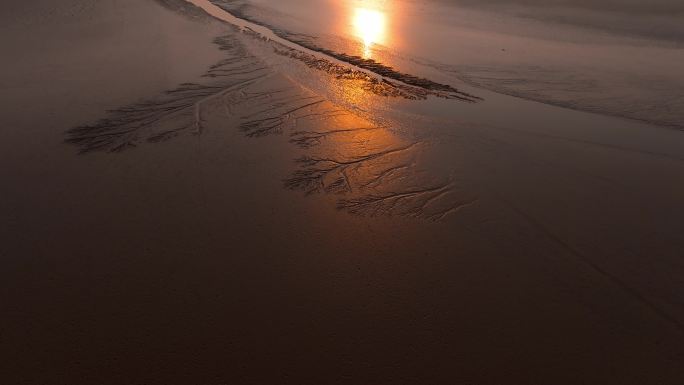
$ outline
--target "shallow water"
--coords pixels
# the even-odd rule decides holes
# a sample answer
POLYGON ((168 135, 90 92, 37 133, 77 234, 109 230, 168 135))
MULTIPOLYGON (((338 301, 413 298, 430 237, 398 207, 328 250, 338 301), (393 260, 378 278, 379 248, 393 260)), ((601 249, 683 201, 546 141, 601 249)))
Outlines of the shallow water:
POLYGON ((679 128, 684 127, 684 98, 680 92, 684 85, 679 64, 684 61, 684 26, 682 13, 658 13, 645 15, 627 6, 621 11, 609 11, 600 7, 584 7, 585 3, 564 3, 554 7, 538 7, 525 3, 497 2, 495 6, 423 1, 315 1, 291 0, 279 2, 222 0, 215 3, 241 16, 289 33, 290 39, 302 41, 339 52, 370 58, 402 70, 422 75, 436 68, 453 82, 460 81, 499 92, 556 105, 631 118, 679 128))

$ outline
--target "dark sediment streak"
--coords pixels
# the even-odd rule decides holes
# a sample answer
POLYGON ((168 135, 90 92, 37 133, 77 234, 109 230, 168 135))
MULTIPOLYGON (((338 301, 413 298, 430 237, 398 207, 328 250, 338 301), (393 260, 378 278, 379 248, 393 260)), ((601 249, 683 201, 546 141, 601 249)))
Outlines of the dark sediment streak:
POLYGON ((202 106, 206 103, 231 91, 245 86, 267 75, 270 71, 256 58, 248 53, 242 45, 234 37, 227 35, 214 40, 221 50, 229 53, 227 58, 211 66, 202 77, 208 81, 200 83, 183 83, 176 88, 168 91, 155 98, 108 111, 108 116, 90 125, 81 126, 68 130, 66 142, 79 146, 82 153, 96 151, 118 152, 130 147, 134 147, 142 141, 155 142, 163 141, 187 132, 201 134, 203 127, 202 106))
POLYGON ((200 8, 189 2, 184 0, 155 0, 157 3, 166 8, 173 11, 195 20, 211 20, 210 16, 200 8))
POLYGON ((340 65, 334 63, 294 49, 280 45, 275 47, 274 52, 279 55, 286 56, 301 61, 311 68, 324 71, 340 79, 355 81, 361 81, 361 88, 376 95, 392 97, 399 97, 412 100, 425 99, 429 96, 433 96, 448 99, 453 99, 473 103, 482 99, 461 92, 443 91, 417 86, 408 85, 404 82, 395 82, 385 79, 380 79, 372 77, 365 73, 346 66, 340 65))
POLYGON ((477 202, 477 197, 458 191, 448 177, 440 175, 421 176, 417 159, 428 142, 399 137, 393 133, 390 126, 375 124, 293 85, 270 85, 266 83, 259 83, 249 87, 239 94, 235 104, 240 107, 242 121, 240 128, 249 137, 288 133, 290 143, 299 148, 300 156, 295 159, 296 170, 282 181, 287 189, 302 191, 305 195, 328 194, 337 196, 336 207, 351 214, 362 216, 387 216, 404 217, 432 221, 440 221, 477 202))

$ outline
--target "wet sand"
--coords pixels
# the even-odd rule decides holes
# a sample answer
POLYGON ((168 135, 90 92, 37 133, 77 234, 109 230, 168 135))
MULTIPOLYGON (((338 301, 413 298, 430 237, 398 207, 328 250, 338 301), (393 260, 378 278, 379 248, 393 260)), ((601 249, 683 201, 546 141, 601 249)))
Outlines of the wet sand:
POLYGON ((258 384, 266 383, 675 384, 684 380, 683 238, 677 227, 683 215, 684 137, 675 130, 521 100, 456 83, 448 84, 479 99, 470 102, 367 73, 350 72, 344 63, 277 44, 208 17, 179 1, 145 2, 118 0, 97 5, 72 0, 69 13, 59 14, 46 1, 35 10, 17 9, 17 24, 7 24, 1 39, 19 52, 2 63, 2 89, 2 181, 0 243, 3 316, 0 327, 4 356, 0 378, 7 384, 258 384))

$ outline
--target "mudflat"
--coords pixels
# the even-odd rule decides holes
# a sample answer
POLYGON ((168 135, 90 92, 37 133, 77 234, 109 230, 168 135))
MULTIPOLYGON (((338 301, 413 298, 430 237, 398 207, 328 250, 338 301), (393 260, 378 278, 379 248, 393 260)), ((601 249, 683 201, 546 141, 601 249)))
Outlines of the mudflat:
POLYGON ((430 66, 394 66, 321 43, 326 40, 292 34, 224 1, 73 1, 14 4, 2 12, 1 43, 13 53, 0 62, 2 115, 0 224, 2 384, 319 384, 338 383, 417 384, 676 384, 684 380, 684 239, 678 227, 684 214, 684 135, 672 127, 553 106, 494 92, 430 66))

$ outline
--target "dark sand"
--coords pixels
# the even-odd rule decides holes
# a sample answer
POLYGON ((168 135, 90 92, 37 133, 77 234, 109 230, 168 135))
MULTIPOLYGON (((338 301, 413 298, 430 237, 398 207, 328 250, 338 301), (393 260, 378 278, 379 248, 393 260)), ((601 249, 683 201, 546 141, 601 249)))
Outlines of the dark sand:
POLYGON ((319 70, 305 57, 274 53, 274 45, 193 11, 171 10, 183 2, 116 0, 100 4, 71 0, 57 6, 48 1, 10 7, 0 40, 12 53, 0 65, 3 139, 1 143, 0 304, 1 384, 678 384, 684 382, 684 240, 678 227, 684 214, 684 137, 675 130, 553 107, 464 87, 484 100, 476 103, 444 98, 358 76, 341 76, 329 62, 319 70))

